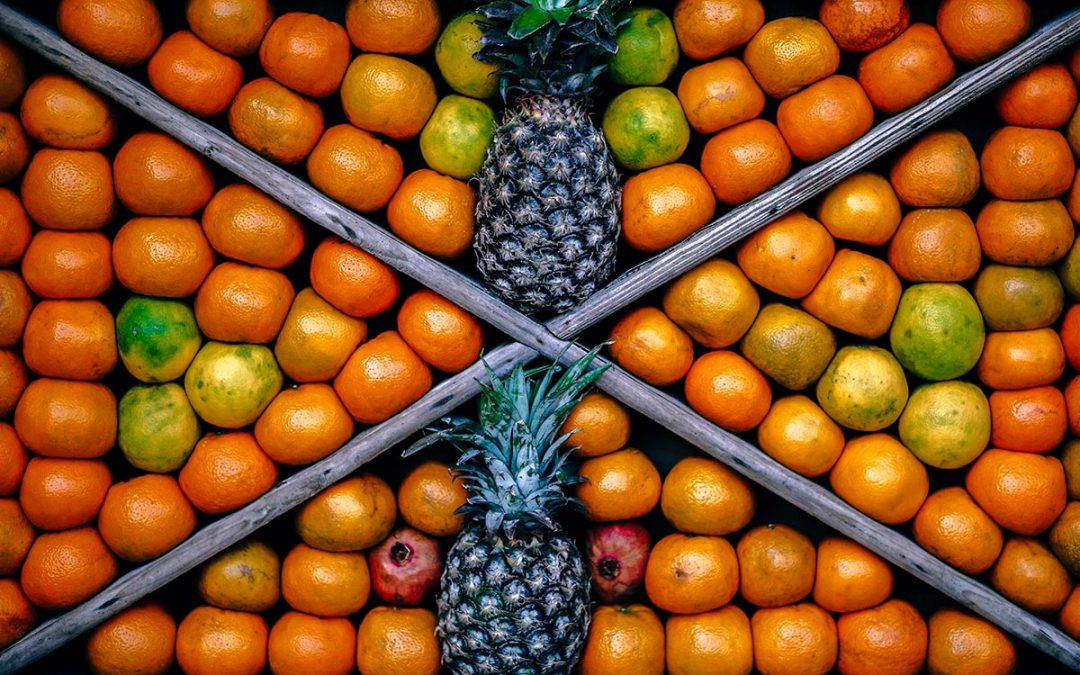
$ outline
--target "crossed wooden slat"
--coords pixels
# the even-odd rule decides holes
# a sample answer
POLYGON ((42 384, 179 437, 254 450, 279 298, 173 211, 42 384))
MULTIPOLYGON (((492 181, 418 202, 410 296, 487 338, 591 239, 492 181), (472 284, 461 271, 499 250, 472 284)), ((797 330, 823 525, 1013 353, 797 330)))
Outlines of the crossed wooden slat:
MULTIPOLYGON (((819 193, 1080 38, 1080 9, 1050 22, 1006 54, 962 76, 924 102, 881 123, 852 145, 801 171, 750 202, 730 210, 687 239, 621 275, 574 310, 542 324, 505 305, 475 281, 411 248, 371 221, 334 202, 297 177, 249 151, 223 132, 176 109, 133 79, 89 57, 34 20, 0 2, 0 30, 33 51, 319 225, 358 246, 439 293, 518 341, 498 348, 484 357, 489 367, 500 373, 539 356, 573 362, 587 351, 568 340, 819 193)), ((784 467, 748 443, 716 427, 677 400, 612 366, 598 382, 600 388, 839 532, 858 541, 906 571, 1075 670, 1080 670, 1080 643, 923 550, 907 537, 865 516, 826 489, 784 467)), ((253 503, 208 525, 168 553, 128 573, 78 607, 43 624, 0 654, 0 674, 26 667, 283 514, 475 396, 485 373, 479 362, 435 386, 429 393, 390 420, 362 431, 333 455, 290 476, 253 503)))

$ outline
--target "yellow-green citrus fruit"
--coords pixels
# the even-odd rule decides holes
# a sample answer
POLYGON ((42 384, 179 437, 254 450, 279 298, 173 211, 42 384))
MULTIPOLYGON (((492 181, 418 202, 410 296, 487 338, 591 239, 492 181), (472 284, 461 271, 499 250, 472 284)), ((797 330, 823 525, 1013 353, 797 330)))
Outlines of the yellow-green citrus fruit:
POLYGON ((283 385, 283 375, 268 346, 242 343, 224 343, 211 341, 205 344, 196 356, 185 376, 185 389, 193 407, 200 417, 208 423, 225 428, 238 428, 253 424, 283 385))
POLYGON ((1057 267, 1057 272, 1064 288, 1072 300, 1080 300, 1080 238, 1072 246, 1067 254, 1059 263, 1057 267))
POLYGON ((743 355, 766 374, 784 387, 796 391, 804 389, 818 379, 828 365, 836 350, 835 338, 828 326, 808 313, 781 303, 771 303, 762 308, 751 327, 742 340, 741 349, 743 355))
POLYGON ((889 427, 901 414, 908 400, 908 385, 903 369, 894 356, 887 350, 871 345, 848 345, 839 350, 817 383, 816 392, 818 403, 833 420, 845 427, 860 431, 875 431, 889 427))
POLYGON ((988 400, 980 388, 970 383, 959 381, 928 383, 914 390, 899 420, 898 430, 901 440, 920 460, 931 466, 944 469, 953 469, 965 466, 979 456, 989 443, 991 418, 988 400))
POLYGON ((478 22, 483 19, 478 12, 465 12, 452 19, 446 26, 435 45, 435 60, 442 77, 453 90, 462 95, 482 99, 492 97, 499 91, 498 64, 484 62, 475 58, 481 47, 480 40, 484 32, 478 22))
POLYGON ((976 279, 973 291, 987 328, 997 331, 1029 330, 1051 326, 1059 317, 1064 308, 1065 293, 1058 276, 1050 268, 1019 267, 991 264, 983 268, 976 279))
POLYGON ((903 292, 889 334, 892 351, 907 370, 924 379, 938 381, 958 378, 973 368, 980 357, 985 340, 985 328, 978 304, 968 291, 959 285, 950 283, 925 283, 912 285, 903 292))
POLYGON ((201 345, 202 340, 193 311, 188 305, 174 300, 137 296, 133 296, 124 303, 116 317, 116 332, 119 354, 127 370, 139 380, 150 383, 172 381, 182 376, 201 345))
POLYGON ((431 169, 462 180, 472 177, 481 167, 493 138, 496 122, 494 110, 487 104, 479 100, 457 95, 449 95, 440 100, 421 132, 419 142, 423 158, 431 169))
POLYGON ((190 455, 201 434, 200 423, 182 387, 177 382, 157 385, 136 385, 125 393, 118 404, 118 444, 127 461, 137 468, 147 472, 166 473, 180 469, 190 455))
POLYGON ((623 92, 609 102, 602 119, 603 133, 617 162, 631 170, 643 170, 673 162, 679 159, 686 150, 690 136, 690 128, 680 104, 674 93, 664 87, 636 87, 623 92))
POLYGON ((662 11, 652 7, 637 7, 620 12, 616 20, 625 22, 616 33, 617 52, 609 58, 608 71, 610 78, 618 84, 633 86, 662 84, 676 68, 679 56, 679 47, 672 20, 662 11))

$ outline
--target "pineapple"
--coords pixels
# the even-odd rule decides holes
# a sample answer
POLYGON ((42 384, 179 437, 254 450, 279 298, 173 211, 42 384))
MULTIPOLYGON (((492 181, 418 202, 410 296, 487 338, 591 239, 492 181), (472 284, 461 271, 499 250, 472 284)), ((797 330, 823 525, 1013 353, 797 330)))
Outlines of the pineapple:
POLYGON ((621 197, 618 176, 603 135, 589 117, 589 99, 598 76, 606 69, 606 57, 615 52, 616 14, 629 0, 498 0, 480 7, 484 30, 479 59, 499 64, 500 90, 508 106, 478 176, 475 251, 478 267, 488 285, 507 302, 526 313, 566 311, 596 291, 613 274, 619 233, 621 197))
POLYGON ((566 436, 558 433, 568 413, 604 369, 586 370, 596 354, 595 350, 557 377, 560 367, 553 365, 527 372, 518 366, 507 378, 494 376, 481 394, 478 421, 461 418, 447 419, 453 426, 420 442, 425 445, 440 437, 450 440, 463 451, 455 467, 470 495, 465 507, 466 525, 448 553, 438 596, 438 631, 442 644, 444 665, 456 674, 569 673, 581 656, 589 623, 589 576, 579 548, 552 517, 555 510, 577 501, 566 494, 566 488, 583 480, 567 468, 566 436))

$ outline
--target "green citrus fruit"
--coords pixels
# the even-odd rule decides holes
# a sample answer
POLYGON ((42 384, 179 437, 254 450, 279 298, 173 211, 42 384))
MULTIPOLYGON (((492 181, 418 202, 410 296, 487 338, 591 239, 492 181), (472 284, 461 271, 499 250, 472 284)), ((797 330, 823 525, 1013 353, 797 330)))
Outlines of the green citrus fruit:
POLYGON ((195 357, 185 376, 185 389, 193 407, 202 419, 211 424, 225 428, 239 428, 253 423, 283 386, 283 376, 271 351, 267 346, 242 343, 224 343, 211 341, 205 344, 195 357))
POLYGON ((672 21, 663 11, 650 7, 637 7, 620 12, 616 21, 626 21, 616 34, 617 52, 609 58, 609 76, 616 83, 630 86, 663 84, 675 69, 679 56, 679 46, 672 21))
POLYGON ((493 138, 496 122, 494 110, 487 104, 479 100, 457 95, 449 95, 440 100, 420 134, 419 142, 421 152, 425 161, 432 170, 464 180, 472 177, 481 167, 493 138))
POLYGON ((885 349, 868 345, 848 345, 839 350, 817 383, 816 394, 819 405, 838 423, 848 428, 861 431, 875 431, 889 427, 901 414, 908 400, 908 386, 903 369, 894 356, 885 349))
POLYGON ((751 327, 742 340, 741 349, 744 356, 756 366, 781 385, 795 391, 803 390, 820 377, 835 353, 836 345, 833 333, 824 323, 802 310, 779 303, 772 303, 762 308, 751 327))
POLYGON ((127 461, 137 468, 147 472, 165 473, 177 470, 183 466, 200 437, 200 423, 182 387, 177 382, 157 385, 136 385, 126 392, 118 404, 118 444, 127 461))
POLYGON ((616 160, 628 169, 644 170, 676 161, 682 156, 689 142, 690 134, 689 126, 678 99, 670 90, 662 87, 636 87, 623 92, 611 100, 604 113, 602 121, 603 133, 616 160))
POLYGON ((453 19, 446 25, 435 46, 435 58, 437 66, 443 78, 450 87, 459 94, 480 99, 492 97, 499 91, 498 64, 483 62, 475 58, 481 47, 480 40, 484 32, 478 23, 483 18, 476 12, 464 12, 453 19))
POLYGON ((1050 326, 1057 320, 1064 308, 1064 290, 1058 276, 1049 268, 1018 267, 990 264, 983 268, 976 279, 973 291, 988 329, 999 331, 1029 330, 1050 326))
POLYGON ((984 323, 975 299, 960 285, 949 283, 924 283, 911 286, 903 292, 890 331, 890 344, 893 352, 906 369, 923 379, 936 381, 954 379, 963 375, 975 366, 981 354, 985 339, 984 323))
POLYGON ((944 469, 953 469, 965 466, 979 456, 989 443, 991 419, 988 400, 980 388, 970 383, 958 381, 923 384, 913 392, 899 420, 898 430, 901 440, 920 460, 931 466, 944 469))
POLYGON ((201 345, 202 340, 193 312, 189 306, 179 301, 141 296, 133 296, 124 303, 116 317, 116 329, 119 354, 127 370, 139 380, 151 383, 172 381, 182 376, 201 345))
POLYGON ((1080 239, 1078 239, 1057 266, 1057 272, 1065 290, 1071 299, 1076 300, 1080 300, 1080 239))

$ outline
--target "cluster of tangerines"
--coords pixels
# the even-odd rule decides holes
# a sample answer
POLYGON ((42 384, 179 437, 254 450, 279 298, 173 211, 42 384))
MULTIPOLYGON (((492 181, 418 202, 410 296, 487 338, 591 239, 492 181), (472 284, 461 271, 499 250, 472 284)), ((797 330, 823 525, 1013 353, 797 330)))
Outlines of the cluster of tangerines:
POLYGON ((838 497, 890 527, 908 524, 916 542, 966 574, 984 574, 994 588, 1030 612, 1058 617, 1065 631, 1080 638, 1080 445, 1080 304, 1080 247, 1075 244, 1075 223, 1080 221, 1080 186, 1073 153, 1080 155, 1080 117, 1077 104, 1080 50, 1069 63, 1042 64, 1010 83, 996 94, 995 109, 1002 122, 977 153, 964 133, 942 129, 925 134, 895 157, 886 176, 864 171, 845 179, 821 197, 814 217, 798 210, 779 218, 745 240, 729 259, 713 258, 674 281, 663 293, 661 306, 641 306, 624 315, 611 331, 613 359, 642 379, 659 387, 681 383, 689 406, 722 428, 751 435, 765 453, 807 478, 826 477, 838 497))

